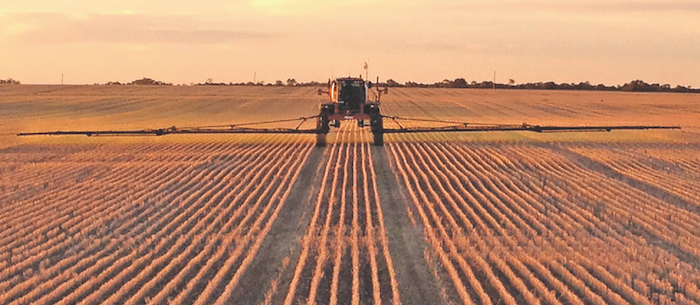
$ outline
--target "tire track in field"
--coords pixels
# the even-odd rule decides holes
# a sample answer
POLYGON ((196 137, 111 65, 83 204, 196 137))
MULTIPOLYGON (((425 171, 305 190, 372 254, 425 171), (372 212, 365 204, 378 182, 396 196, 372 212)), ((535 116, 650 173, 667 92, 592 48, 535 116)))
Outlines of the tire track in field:
POLYGON ((313 195, 317 193, 323 169, 328 159, 328 151, 321 147, 315 147, 305 163, 298 178, 294 183, 292 190, 277 219, 261 245, 257 255, 240 280, 229 301, 233 304, 261 304, 265 299, 267 292, 282 280, 283 284, 291 279, 291 272, 287 272, 289 279, 285 273, 278 274, 277 270, 294 271, 287 270, 286 266, 294 266, 297 262, 301 249, 298 241, 303 237, 313 211, 314 204, 313 195), (284 263, 286 258, 292 258, 290 262, 284 263))
MULTIPOLYGON (((389 241, 390 251, 396 270, 398 283, 402 304, 438 304, 438 300, 442 300, 438 292, 438 288, 424 258, 424 252, 428 247, 424 240, 423 228, 420 224, 413 226, 406 208, 415 209, 411 204, 404 185, 393 172, 391 166, 396 166, 389 163, 388 153, 383 146, 379 147, 372 147, 371 156, 377 176, 377 184, 384 216, 387 236, 389 241)), ((414 210, 412 213, 417 214, 414 210)))
POLYGON ((601 173, 610 178, 624 182, 630 186, 677 207, 681 208, 700 215, 700 207, 689 202, 680 197, 652 184, 632 178, 617 171, 605 164, 565 148, 557 146, 552 146, 551 149, 565 156, 575 163, 579 164, 592 171, 601 173))
MULTIPOLYGON (((575 163, 594 172, 598 172, 609 178, 623 182, 632 187, 679 208, 698 214, 700 214, 700 208, 697 206, 669 192, 648 183, 641 181, 620 173, 607 165, 603 163, 587 157, 563 147, 555 146, 550 146, 552 150, 559 153, 575 163)), ((683 249, 641 225, 632 225, 627 228, 632 233, 645 239, 649 244, 657 246, 668 251, 681 260, 700 270, 700 257, 683 249)))
POLYGON ((241 290, 234 295, 237 303, 290 304, 304 303, 311 304, 401 304, 401 298, 386 230, 384 213, 378 188, 378 180, 371 154, 372 150, 366 134, 357 132, 353 124, 342 124, 337 141, 325 149, 317 149, 316 156, 309 157, 314 161, 305 165, 307 179, 301 178, 294 191, 297 197, 304 197, 298 210, 293 211, 299 216, 284 215, 283 221, 288 223, 278 224, 277 230, 286 231, 282 237, 265 241, 270 247, 266 253, 261 251, 257 260, 268 261, 262 274, 253 274, 262 285, 255 287, 252 283, 248 291, 241 290))

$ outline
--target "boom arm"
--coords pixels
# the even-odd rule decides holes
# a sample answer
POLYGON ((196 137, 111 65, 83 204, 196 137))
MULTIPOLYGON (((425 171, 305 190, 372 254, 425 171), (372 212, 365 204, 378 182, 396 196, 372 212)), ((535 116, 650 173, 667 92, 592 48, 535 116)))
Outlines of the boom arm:
POLYGON ((611 126, 550 126, 532 125, 524 123, 520 125, 514 124, 491 124, 469 123, 461 123, 448 121, 427 119, 418 119, 384 116, 382 117, 393 120, 400 128, 384 128, 382 133, 408 133, 431 132, 476 132, 499 131, 522 131, 545 132, 574 132, 589 131, 598 132, 616 130, 632 130, 655 129, 680 129, 680 126, 655 126, 633 125, 611 126), (402 127, 398 120, 449 123, 454 125, 439 127, 402 127))
POLYGON ((545 126, 524 124, 522 125, 484 125, 472 127, 464 126, 432 127, 418 127, 408 128, 384 129, 384 133, 407 133, 430 132, 476 132, 499 131, 523 131, 546 132, 560 132, 601 131, 622 130, 664 129, 681 129, 677 126, 592 126, 545 126))
POLYGON ((105 130, 83 131, 62 131, 40 132, 30 132, 16 134, 19 136, 47 135, 78 135, 97 136, 101 135, 114 136, 129 136, 152 135, 160 136, 170 134, 318 134, 318 129, 299 129, 300 126, 309 119, 316 118, 319 116, 313 116, 294 119, 279 120, 240 124, 220 125, 197 127, 184 127, 180 128, 173 126, 168 128, 135 130, 105 130), (301 120, 301 123, 295 128, 259 128, 241 127, 246 126, 295 121, 301 120))
POLYGON ((19 133, 18 136, 47 135, 78 135, 97 136, 101 135, 116 136, 127 136, 154 135, 158 136, 170 134, 317 134, 317 129, 299 129, 277 128, 272 129, 258 128, 236 128, 226 129, 204 128, 178 128, 174 127, 159 129, 129 130, 80 131, 63 131, 41 132, 19 133))
MULTIPOLYGON (((325 145, 325 137, 329 130, 328 117, 321 113, 320 115, 309 117, 251 123, 194 127, 184 127, 180 128, 173 126, 168 128, 133 130, 98 130, 76 131, 27 132, 18 134, 18 136, 48 135, 129 136, 153 135, 158 136, 172 134, 317 134, 317 145, 325 145), (302 120, 296 128, 252 128, 247 126, 284 122, 297 121, 302 120), (303 123, 312 118, 316 118, 316 129, 299 129, 303 123)), ((374 145, 383 145, 383 135, 393 133, 447 132, 474 132, 507 131, 559 132, 603 131, 620 130, 667 129, 680 129, 680 126, 652 126, 634 125, 612 126, 546 126, 523 124, 519 125, 511 124, 495 124, 463 123, 440 120, 407 118, 384 116, 378 113, 371 115, 371 131, 374 135, 374 145), (399 122, 400 120, 409 121, 423 121, 436 123, 451 124, 450 126, 436 127, 403 127, 399 122), (383 119, 392 119, 399 128, 384 128, 383 119)))

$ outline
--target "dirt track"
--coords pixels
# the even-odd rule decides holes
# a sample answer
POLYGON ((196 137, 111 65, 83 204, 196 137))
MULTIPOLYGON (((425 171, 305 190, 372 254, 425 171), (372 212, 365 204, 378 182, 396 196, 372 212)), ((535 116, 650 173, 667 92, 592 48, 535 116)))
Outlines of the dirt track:
POLYGON ((259 304, 265 301, 266 294, 270 291, 277 290, 283 290, 288 287, 291 276, 290 266, 295 264, 301 251, 299 241, 303 236, 314 208, 313 195, 318 192, 323 166, 328 158, 328 151, 318 146, 313 151, 304 165, 298 178, 294 185, 285 205, 281 211, 280 216, 275 223, 262 244, 259 254, 255 257, 249 269, 241 279, 241 283, 234 292, 230 300, 234 304, 259 304), (276 289, 271 286, 273 282, 278 285, 276 289))
POLYGON ((406 209, 413 210, 412 214, 416 214, 415 209, 412 205, 403 184, 394 173, 396 169, 392 169, 388 157, 388 151, 383 147, 373 147, 372 154, 378 177, 378 187, 386 217, 387 233, 390 243, 391 253, 397 267, 397 275, 403 304, 439 304, 444 301, 440 296, 438 288, 425 259, 424 252, 428 249, 424 239, 422 225, 418 223, 414 226, 406 209))
MULTIPOLYGON (((293 276, 292 268, 298 261, 301 250, 299 241, 302 237, 312 214, 314 204, 313 199, 318 190, 323 173, 323 167, 328 160, 330 148, 316 148, 309 157, 281 213, 262 245, 259 253, 241 280, 241 284, 237 287, 229 301, 238 304, 262 304, 266 298, 277 293, 272 291, 286 291, 293 276), (271 288, 272 282, 277 286, 271 288)), ((424 253, 427 249, 423 239, 422 225, 413 226, 405 209, 413 209, 403 187, 393 173, 383 147, 372 147, 371 152, 378 178, 378 189, 385 214, 387 234, 394 263, 398 267, 396 272, 402 304, 439 304, 440 294, 424 258, 424 253)), ((280 296, 271 299, 273 304, 283 301, 280 296)))
MULTIPOLYGON (((323 174, 323 167, 327 163, 331 147, 314 149, 301 173, 279 217, 264 241, 259 252, 229 300, 237 304, 257 304, 265 302, 266 296, 272 304, 283 303, 284 292, 288 290, 293 276, 293 266, 298 263, 301 250, 300 242, 313 212, 314 202, 323 174)), ((402 304, 439 304, 441 298, 437 287, 424 258, 425 246, 421 224, 413 225, 406 211, 412 207, 404 189, 393 173, 383 147, 372 147, 371 152, 377 174, 381 204, 385 214, 385 224, 390 245, 390 251, 394 261, 402 304)))

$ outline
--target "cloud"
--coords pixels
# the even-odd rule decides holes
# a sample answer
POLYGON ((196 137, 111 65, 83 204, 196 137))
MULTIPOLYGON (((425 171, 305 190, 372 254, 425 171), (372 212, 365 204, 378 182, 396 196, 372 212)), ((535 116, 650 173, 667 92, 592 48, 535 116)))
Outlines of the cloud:
POLYGON ((700 12, 700 2, 694 1, 656 1, 651 1, 558 1, 554 2, 544 1, 525 4, 512 4, 522 10, 532 10, 558 12, 568 14, 588 14, 615 15, 641 13, 664 14, 682 12, 700 12))
POLYGON ((591 1, 569 0, 538 0, 525 2, 517 0, 504 0, 487 2, 479 1, 464 1, 458 2, 451 0, 438 1, 436 2, 431 2, 430 7, 440 10, 459 10, 463 11, 478 10, 489 10, 500 11, 517 10, 522 12, 533 11, 555 11, 569 13, 613 13, 613 14, 642 12, 659 13, 675 11, 688 12, 696 12, 700 11, 700 2, 693 0, 671 0, 667 1, 655 0, 631 0, 613 1, 603 0, 591 1))
POLYGON ((156 16, 139 14, 132 12, 119 12, 110 14, 75 14, 25 13, 11 14, 2 26, 7 29, 15 29, 11 31, 6 30, 5 34, 25 42, 43 44, 70 43, 163 43, 186 44, 222 44, 246 40, 275 38, 278 34, 272 33, 232 28, 227 24, 211 24, 199 21, 190 15, 178 15, 156 16))
POLYGON ((249 5, 256 10, 272 15, 308 15, 339 8, 346 10, 352 8, 364 8, 376 1, 366 0, 341 0, 329 1, 307 0, 250 0, 249 5))
POLYGON ((553 6, 557 8, 574 10, 593 11, 607 13, 620 13, 643 12, 652 12, 656 13, 670 11, 700 11, 700 2, 694 1, 606 1, 602 2, 591 2, 573 3, 561 2, 559 6, 553 6))
POLYGON ((476 44, 462 43, 457 41, 453 41, 432 39, 427 39, 423 40, 410 40, 406 42, 406 45, 411 48, 427 51, 443 51, 450 52, 473 53, 481 53, 487 51, 487 46, 480 44, 476 44))

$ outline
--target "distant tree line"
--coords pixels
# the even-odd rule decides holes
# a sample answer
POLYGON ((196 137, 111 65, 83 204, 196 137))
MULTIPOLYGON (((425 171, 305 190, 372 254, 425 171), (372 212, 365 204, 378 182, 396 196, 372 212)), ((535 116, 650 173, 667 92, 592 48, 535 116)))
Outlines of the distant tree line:
MULTIPOLYGON (((421 88, 474 88, 489 89, 493 88, 504 89, 552 90, 610 91, 637 92, 668 92, 691 93, 700 93, 700 89, 694 89, 689 86, 687 87, 678 85, 674 87, 668 84, 649 84, 641 80, 634 80, 623 85, 613 86, 609 86, 602 84, 593 85, 588 82, 573 83, 538 82, 534 83, 516 84, 511 78, 507 84, 485 81, 479 82, 473 81, 469 82, 463 78, 457 78, 453 80, 446 79, 442 81, 429 84, 420 83, 408 81, 403 84, 397 82, 392 79, 386 81, 378 84, 379 86, 394 87, 421 88)), ((328 82, 319 82, 315 81, 305 82, 297 82, 294 78, 290 78, 285 81, 278 80, 273 83, 265 83, 264 81, 252 82, 227 83, 221 82, 215 82, 210 78, 203 83, 192 83, 187 85, 198 86, 253 86, 286 87, 308 87, 325 86, 328 82)), ((111 82, 105 83, 105 85, 171 85, 173 84, 154 80, 150 78, 143 78, 129 83, 111 82)), ((9 78, 6 80, 0 80, 0 84, 19 84, 19 81, 9 78)))
POLYGON ((0 84, 20 84, 20 81, 12 79, 13 78, 8 78, 6 79, 0 79, 0 84))
POLYGON ((306 82, 297 82, 294 78, 290 78, 285 81, 277 80, 273 83, 265 83, 264 81, 252 82, 243 82, 235 83, 231 82, 227 83, 219 82, 214 82, 209 79, 204 83, 198 83, 192 85, 203 85, 226 86, 260 86, 291 87, 309 87, 322 86, 327 84, 327 82, 318 82, 314 81, 306 82))
POLYGON ((390 79, 381 85, 385 85, 389 87, 409 87, 432 88, 477 88, 488 89, 492 88, 505 89, 551 90, 573 90, 596 91, 614 91, 637 92, 670 92, 693 93, 700 93, 700 89, 694 89, 679 85, 672 87, 668 84, 648 84, 641 80, 635 80, 623 85, 615 86, 607 86, 603 84, 592 85, 588 82, 574 83, 569 84, 565 83, 544 82, 517 84, 511 79, 508 84, 496 83, 489 81, 485 81, 478 83, 476 81, 468 82, 462 78, 458 78, 454 80, 446 79, 442 81, 431 84, 424 84, 409 81, 402 85, 390 79))
MULTIPOLYGON (((305 82, 297 82, 295 79, 291 78, 284 82, 280 80, 275 81, 275 83, 265 83, 263 80, 255 83, 251 82, 245 82, 235 83, 231 82, 227 83, 223 82, 214 82, 212 78, 208 78, 204 83, 198 83, 182 84, 189 86, 297 86, 304 87, 325 85, 327 82, 318 82, 314 81, 303 83, 305 82)), ((123 83, 116 81, 112 81, 102 84, 97 83, 94 85, 172 85, 174 84, 154 80, 150 78, 143 78, 127 83, 123 83)))
POLYGON ((104 84, 105 85, 172 85, 172 83, 168 83, 160 81, 152 80, 154 79, 144 77, 144 78, 132 81, 133 82, 125 83, 121 83, 117 81, 111 81, 104 84))

